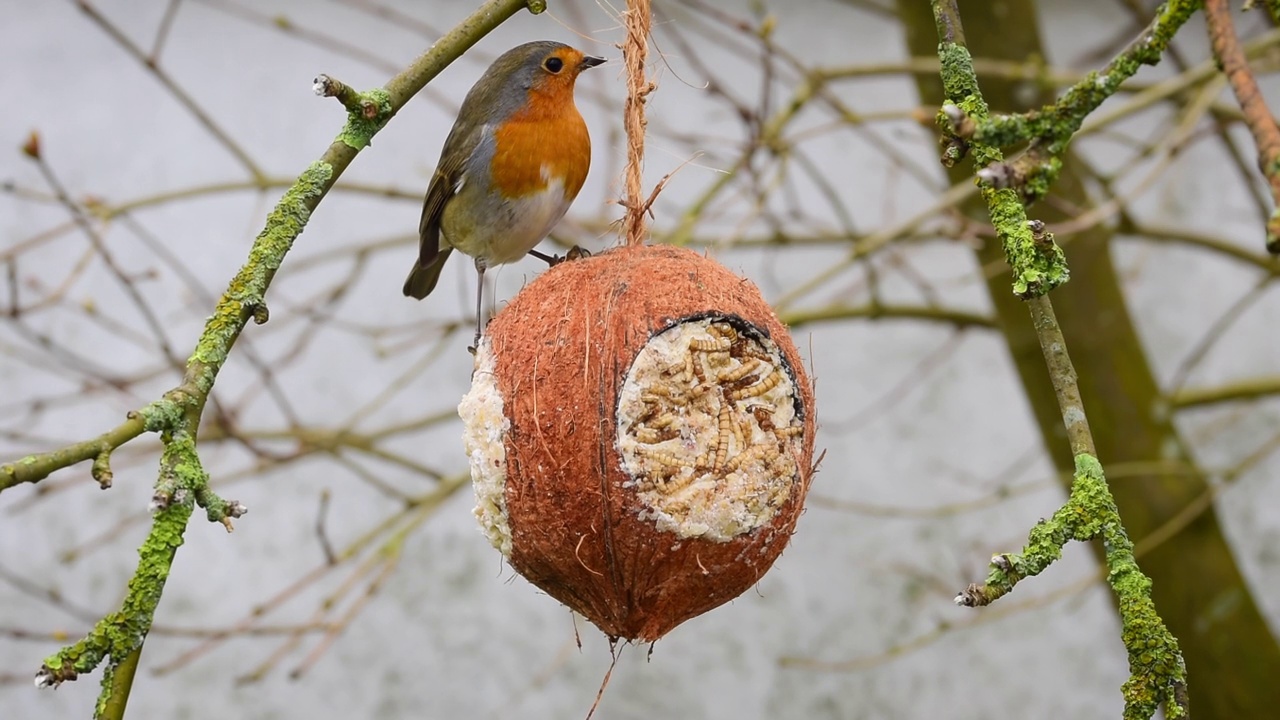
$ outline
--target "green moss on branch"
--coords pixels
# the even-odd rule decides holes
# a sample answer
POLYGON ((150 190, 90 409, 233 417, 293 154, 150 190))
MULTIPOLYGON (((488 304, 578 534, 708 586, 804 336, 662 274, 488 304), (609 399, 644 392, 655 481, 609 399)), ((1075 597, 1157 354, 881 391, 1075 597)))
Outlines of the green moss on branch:
MULTIPOLYGON (((1049 238, 1047 248, 1044 241, 1035 239, 1029 225, 1025 208, 1017 192, 1011 189, 994 187, 988 183, 980 183, 982 195, 988 206, 992 223, 1013 273, 1013 292, 1020 297, 1035 297, 1050 291, 1070 279, 1063 252, 1049 238)), ((979 123, 989 119, 989 111, 980 91, 971 55, 964 46, 943 40, 938 47, 944 89, 949 100, 966 118, 979 123)), ((975 164, 984 167, 1004 162, 1000 148, 985 143, 964 141, 971 149, 975 164)), ((949 132, 959 116, 945 107, 940 115, 940 122, 945 132, 949 132)))
MULTIPOLYGON (((55 685, 92 671, 106 659, 113 667, 139 648, 147 635, 176 551, 183 542, 183 535, 194 504, 194 496, 188 493, 156 514, 150 532, 139 550, 139 561, 120 609, 106 616, 81 640, 46 659, 36 681, 38 685, 55 685)), ((100 698, 100 705, 108 698, 100 698)))
MULTIPOLYGON (((1069 500, 1048 519, 1039 521, 1029 533, 1027 543, 1020 553, 996 555, 984 584, 972 584, 955 598, 959 605, 984 606, 1009 593, 1020 580, 1037 575, 1059 559, 1066 542, 1103 539, 1108 581, 1117 597, 1131 673, 1122 690, 1125 700, 1124 720, 1148 720, 1163 704, 1167 718, 1187 717, 1185 665, 1177 642, 1157 613, 1151 598, 1151 581, 1140 570, 1094 448, 1072 363, 1047 293, 1068 278, 1064 255, 1040 221, 1028 222, 1021 196, 1006 182, 1010 176, 1023 183, 1032 177, 1042 195, 1056 174, 1056 153, 1012 169, 1005 165, 997 141, 1006 139, 996 131, 1007 126, 990 118, 965 42, 956 0, 931 1, 940 38, 939 53, 944 90, 950 103, 938 115, 947 139, 944 163, 969 150, 980 168, 982 194, 1014 275, 1014 292, 1027 299, 1076 464, 1069 500), (992 180, 1004 177, 1004 187, 992 180)), ((1163 5, 1151 36, 1130 47, 1128 60, 1121 59, 1118 72, 1133 74, 1127 63, 1154 62, 1186 16, 1166 16, 1192 3, 1174 3, 1163 5)), ((1071 106, 1083 113, 1065 125, 1041 128, 1030 121, 1032 129, 1066 133, 1046 146, 1060 151, 1090 111, 1124 79, 1093 77, 1094 91, 1082 90, 1071 106)), ((1027 128, 1028 116, 1018 116, 1027 128)))
POLYGON ((1164 625, 1150 597, 1151 581, 1140 569, 1099 462, 1092 454, 1076 455, 1076 470, 1069 498, 1049 519, 1039 521, 1029 534, 1028 541, 1020 553, 994 556, 986 582, 972 585, 955 598, 958 604, 971 607, 984 606, 1011 592, 1020 580, 1038 575, 1061 557, 1062 549, 1070 540, 1084 542, 1099 538, 1103 540, 1108 571, 1106 580, 1117 597, 1122 627, 1122 638, 1128 654, 1130 677, 1121 688, 1125 701, 1124 720, 1145 720, 1153 716, 1157 708, 1164 704, 1166 718, 1185 717, 1186 670, 1177 641, 1164 625))
POLYGON ((54 686, 108 662, 95 715, 103 720, 122 719, 142 644, 149 630, 174 558, 195 505, 203 506, 209 519, 230 526, 230 519, 244 514, 244 505, 224 500, 212 491, 196 450, 196 437, 205 403, 232 348, 248 321, 266 322, 265 295, 279 267, 321 200, 355 156, 404 104, 435 75, 493 29, 525 7, 536 13, 546 9, 542 0, 489 0, 385 86, 359 95, 361 112, 352 112, 346 125, 320 159, 305 170, 277 203, 252 246, 248 258, 217 303, 191 355, 181 384, 141 410, 131 414, 123 425, 98 438, 0 467, 0 491, 19 483, 36 482, 55 470, 93 458, 95 477, 109 477, 109 451, 147 431, 159 433, 164 444, 152 505, 155 516, 150 532, 139 551, 139 562, 120 609, 103 618, 84 639, 49 657, 35 679, 40 686, 54 686))
POLYGON ((1021 183, 1017 189, 1029 200, 1042 198, 1061 167, 1060 158, 1074 134, 1080 129, 1086 117, 1110 97, 1143 66, 1157 64, 1177 32, 1203 3, 1199 0, 1170 0, 1159 7, 1152 21, 1137 38, 1133 41, 1102 70, 1091 72, 1070 88, 1057 102, 1026 113, 1008 115, 988 116, 984 107, 981 116, 975 116, 962 134, 964 139, 998 149, 1031 142, 1025 154, 1015 162, 1021 183))

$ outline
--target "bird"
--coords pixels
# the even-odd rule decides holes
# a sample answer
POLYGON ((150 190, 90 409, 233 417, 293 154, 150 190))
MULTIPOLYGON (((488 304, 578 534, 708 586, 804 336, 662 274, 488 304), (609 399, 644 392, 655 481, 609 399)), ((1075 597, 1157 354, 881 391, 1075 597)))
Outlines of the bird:
POLYGON ((475 344, 470 349, 478 348, 482 333, 482 305, 485 270, 494 266, 514 262, 530 253, 553 264, 561 259, 534 250, 564 215, 583 186, 590 167, 591 145, 587 126, 573 99, 578 74, 606 61, 556 41, 536 41, 519 45, 498 57, 468 92, 445 143, 424 199, 419 228, 419 256, 404 285, 403 295, 421 300, 434 290, 444 263, 455 249, 473 258, 478 277, 475 344))

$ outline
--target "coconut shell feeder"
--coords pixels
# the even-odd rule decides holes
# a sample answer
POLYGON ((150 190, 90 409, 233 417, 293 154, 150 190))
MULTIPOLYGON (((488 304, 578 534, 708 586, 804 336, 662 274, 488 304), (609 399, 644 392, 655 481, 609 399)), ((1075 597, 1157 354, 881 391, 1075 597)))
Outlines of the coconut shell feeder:
POLYGON ((460 406, 482 531, 517 572, 615 638, 654 642, 682 622, 725 603, 753 586, 779 557, 793 533, 812 475, 815 424, 813 391, 787 331, 753 284, 698 253, 669 246, 628 245, 588 258, 561 263, 534 280, 492 320, 478 349, 472 387, 460 406))

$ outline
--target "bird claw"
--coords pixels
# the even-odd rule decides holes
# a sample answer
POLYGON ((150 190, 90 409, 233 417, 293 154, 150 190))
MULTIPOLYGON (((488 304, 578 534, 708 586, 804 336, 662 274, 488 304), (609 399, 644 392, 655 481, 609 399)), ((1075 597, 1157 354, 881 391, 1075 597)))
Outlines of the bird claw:
POLYGON ((564 256, 556 255, 548 255, 535 250, 530 250, 528 254, 542 260, 547 263, 550 268, 567 261, 580 259, 592 256, 591 252, 579 246, 575 245, 564 256))

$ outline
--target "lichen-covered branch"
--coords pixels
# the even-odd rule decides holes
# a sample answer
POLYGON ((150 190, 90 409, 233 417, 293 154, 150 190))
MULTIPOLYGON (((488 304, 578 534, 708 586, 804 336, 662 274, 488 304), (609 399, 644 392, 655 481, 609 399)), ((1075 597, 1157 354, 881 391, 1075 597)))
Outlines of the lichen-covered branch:
MULTIPOLYGON (((987 182, 981 182, 981 193, 991 213, 992 222, 1014 275, 1013 292, 1023 298, 1042 295, 1070 279, 1063 252, 1040 225, 1033 227, 1028 221, 1022 200, 1014 190, 987 182)), ((990 117, 989 110, 978 87, 970 54, 963 44, 958 14, 953 20, 937 11, 942 3, 934 1, 941 41, 938 49, 945 92, 950 101, 939 113, 939 122, 945 131, 968 122, 982 122, 990 117)), ((944 151, 943 162, 950 164, 958 161, 971 150, 975 163, 982 168, 1003 163, 1003 156, 999 148, 982 143, 974 143, 952 134, 944 151)))
POLYGON ((1101 537, 1105 550, 1108 583, 1117 596, 1122 626, 1122 638, 1128 654, 1130 677, 1121 688, 1125 703, 1124 718, 1151 718, 1162 704, 1166 707, 1166 718, 1187 717, 1186 673, 1177 641, 1164 625, 1151 599, 1151 580, 1140 570, 1135 557, 1133 544, 1125 532, 1099 462, 1092 454, 1077 454, 1077 467, 1068 501, 1047 520, 1041 520, 1030 532, 1027 544, 1019 554, 1002 554, 992 557, 990 573, 984 584, 972 584, 955 598, 958 604, 973 607, 986 605, 1010 592, 1018 581, 1038 574, 1061 557, 1062 548, 1071 540, 1086 542, 1101 537))
POLYGON ((368 119, 375 119, 382 110, 378 104, 362 96, 360 92, 348 85, 326 74, 321 74, 316 77, 313 83, 313 89, 316 95, 324 97, 335 97, 349 112, 358 113, 368 119))
POLYGON ((1204 0, 1206 21, 1214 55, 1236 98, 1244 115, 1245 123, 1254 139, 1258 152, 1257 163, 1270 187, 1273 200, 1273 208, 1266 227, 1266 248, 1272 254, 1280 254, 1280 130, 1262 95, 1235 30, 1227 0, 1204 0))
MULTIPOLYGON (((194 495, 187 493, 157 513, 147 537, 139 550, 139 563, 120 609, 102 618, 84 638, 47 659, 36 677, 38 687, 54 686, 93 670, 105 660, 110 660, 103 678, 104 691, 112 687, 112 674, 127 656, 139 650, 148 632, 175 554, 182 542, 186 526, 194 506, 194 495)), ((94 717, 101 717, 102 705, 111 699, 105 692, 99 699, 99 710, 94 717)))
POLYGON ((1035 576, 1061 557, 1062 548, 1070 541, 1103 540, 1108 582, 1116 594, 1122 625, 1122 637, 1129 657, 1130 677, 1123 687, 1125 718, 1151 718, 1160 705, 1165 705, 1167 718, 1186 716, 1186 673, 1178 643, 1159 617, 1150 596, 1151 582, 1137 565, 1133 545, 1126 533, 1096 454, 1065 341, 1047 296, 1028 302, 1063 416, 1076 467, 1069 498, 1059 510, 1033 528, 1021 553, 996 555, 992 559, 990 573, 983 584, 972 584, 955 598, 958 604, 971 607, 984 606, 1009 593, 1022 578, 1035 576))
POLYGON ((93 458, 93 475, 104 485, 110 480, 109 452, 146 432, 159 433, 163 444, 159 473, 151 503, 155 517, 150 531, 139 551, 139 562, 120 609, 103 618, 86 637, 48 658, 35 678, 37 686, 55 686, 107 663, 95 718, 122 718, 140 650, 149 630, 175 555, 196 504, 205 510, 209 520, 231 528, 231 520, 247 512, 241 503, 222 499, 211 489, 197 452, 196 439, 205 404, 230 351, 249 321, 267 322, 265 295, 279 267, 321 200, 357 154, 403 105, 443 69, 485 35, 524 7, 538 13, 546 7, 540 0, 489 0, 382 88, 360 93, 346 92, 347 122, 329 149, 297 178, 267 217, 265 226, 252 245, 248 258, 217 303, 186 364, 182 382, 153 403, 129 415, 125 423, 100 437, 0 467, 0 490, 22 483, 36 482, 56 470, 93 458))
POLYGON ((1154 18, 1141 34, 1101 71, 1091 72, 1073 86, 1056 102, 1039 109, 1020 114, 989 116, 984 113, 977 117, 957 117, 954 122, 956 135, 963 140, 999 149, 1029 141, 1028 150, 1011 162, 979 162, 988 181, 998 186, 1016 189, 1027 202, 1041 198, 1060 170, 1062 153, 1087 116, 1118 90, 1122 83, 1134 75, 1142 65, 1156 65, 1177 31, 1202 4, 1202 0, 1170 0, 1159 7, 1154 18))
MULTIPOLYGON (((986 582, 971 585, 956 597, 957 604, 982 607, 1009 593, 1021 579, 1037 575, 1061 557, 1062 548, 1070 541, 1103 540, 1108 582, 1117 596, 1122 625, 1122 639, 1128 653, 1130 676, 1123 686, 1125 720, 1150 719, 1162 705, 1167 718, 1187 717, 1186 671, 1179 645, 1156 611, 1151 595, 1151 581, 1141 572, 1097 456, 1076 377, 1063 334, 1046 293, 1066 278, 1065 260, 1042 223, 1027 220, 1023 200, 1010 188, 985 177, 983 193, 992 221, 1014 273, 1014 292, 1029 299, 1028 306, 1058 403, 1076 468, 1067 503, 1032 529, 1022 553, 994 555, 986 582)), ((957 0, 931 0, 938 33, 943 85, 950 103, 939 116, 944 129, 951 129, 943 163, 953 163, 970 151, 982 173, 1003 162, 999 148, 992 142, 999 137, 978 132, 977 127, 993 127, 964 40, 957 0)), ((1165 16, 1180 3, 1167 3, 1158 13, 1165 23, 1156 27, 1169 35, 1159 40, 1165 46, 1181 22, 1165 16)), ((1135 62, 1156 62, 1160 52, 1150 55, 1154 40, 1147 38, 1143 50, 1129 49, 1135 62)), ((1057 153, 1064 148, 1074 128, 1058 139, 1057 153)), ((1088 110, 1072 120, 1077 129, 1088 110)), ((1054 172, 1041 175, 1046 187, 1054 172)))

